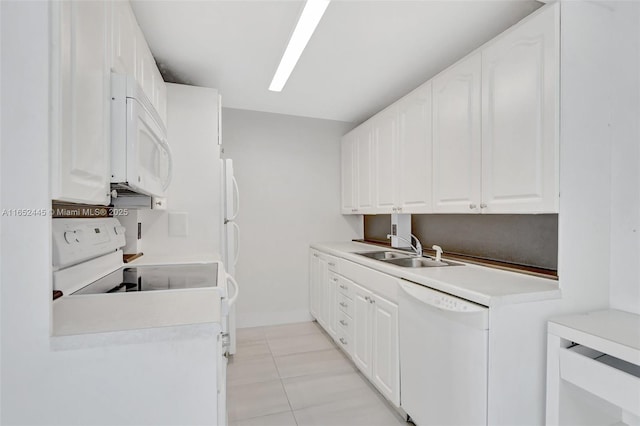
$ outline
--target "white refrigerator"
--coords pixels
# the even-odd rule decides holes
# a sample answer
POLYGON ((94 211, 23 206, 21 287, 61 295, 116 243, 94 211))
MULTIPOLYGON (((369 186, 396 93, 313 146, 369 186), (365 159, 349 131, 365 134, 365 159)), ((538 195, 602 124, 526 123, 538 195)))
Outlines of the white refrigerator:
MULTIPOLYGON (((222 172, 223 176, 222 183, 223 188, 222 192, 223 224, 222 252, 223 260, 227 272, 234 280, 236 273, 236 266, 239 254, 239 227, 235 220, 238 216, 240 203, 238 186, 234 175, 232 159, 222 159, 222 172)), ((229 314, 229 354, 233 355, 236 351, 236 307, 235 304, 231 307, 229 314)), ((236 291, 238 291, 238 287, 236 283, 236 291)))

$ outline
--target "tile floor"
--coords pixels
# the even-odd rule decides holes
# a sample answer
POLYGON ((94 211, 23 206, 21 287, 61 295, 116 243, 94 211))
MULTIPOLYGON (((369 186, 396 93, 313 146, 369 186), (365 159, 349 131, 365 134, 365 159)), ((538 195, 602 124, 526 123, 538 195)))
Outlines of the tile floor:
POLYGON ((228 370, 228 409, 230 426, 366 426, 391 426, 408 425, 362 375, 315 322, 308 322, 268 327, 238 329, 237 354, 230 359, 228 370))

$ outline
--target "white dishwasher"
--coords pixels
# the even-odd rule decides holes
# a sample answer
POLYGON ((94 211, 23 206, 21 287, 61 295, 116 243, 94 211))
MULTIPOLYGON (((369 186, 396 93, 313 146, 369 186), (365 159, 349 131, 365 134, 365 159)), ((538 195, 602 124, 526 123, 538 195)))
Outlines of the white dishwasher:
POLYGON ((402 279, 399 295, 399 334, 401 381, 401 405, 417 426, 442 425, 487 425, 488 317, 488 308, 402 279))

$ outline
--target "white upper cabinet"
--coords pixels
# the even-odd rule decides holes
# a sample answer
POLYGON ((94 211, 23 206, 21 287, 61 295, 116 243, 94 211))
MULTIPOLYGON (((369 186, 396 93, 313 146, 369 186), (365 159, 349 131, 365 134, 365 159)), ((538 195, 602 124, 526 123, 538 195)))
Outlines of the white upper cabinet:
POLYGON ((373 140, 370 125, 364 124, 343 136, 341 144, 341 169, 342 173, 341 186, 342 205, 341 210, 343 214, 358 214, 373 213, 374 197, 373 140))
POLYGON ((366 124, 358 129, 355 134, 357 147, 357 199, 356 209, 358 213, 371 213, 374 206, 374 178, 375 174, 372 167, 373 163, 372 154, 373 156, 373 139, 370 126, 366 124))
POLYGON ((114 72, 136 76, 136 46, 137 24, 129 2, 127 1, 116 1, 111 3, 112 7, 112 35, 111 33, 112 47, 111 68, 114 72))
POLYGON ((483 104, 482 131, 482 197, 486 212, 517 213, 541 213, 558 211, 558 145, 559 19, 558 6, 554 5, 541 12, 494 40, 482 53, 482 82, 483 104))
POLYGON ((377 115, 370 121, 373 135, 375 151, 374 159, 375 169, 374 179, 375 183, 375 213, 392 213, 396 205, 396 180, 397 170, 396 163, 397 159, 395 154, 397 141, 397 132, 398 122, 397 105, 394 104, 377 115))
POLYGON ((432 82, 427 82, 406 96, 398 102, 398 141, 396 150, 397 156, 395 177, 397 180, 396 199, 396 210, 403 213, 428 213, 432 211, 431 195, 432 175, 432 82))
POLYGON ((52 2, 53 55, 52 60, 52 122, 53 130, 51 159, 52 179, 52 199, 69 202, 108 205, 110 201, 110 22, 111 9, 110 3, 101 1, 84 2, 80 1, 52 2))
POLYGON ((437 76, 433 82, 433 211, 451 213, 469 213, 479 211, 481 183, 481 54, 475 53, 437 76))
POLYGON ((349 214, 356 213, 357 197, 356 193, 357 189, 356 183, 357 167, 356 157, 357 155, 357 140, 354 131, 343 136, 341 143, 341 210, 343 214, 349 214))

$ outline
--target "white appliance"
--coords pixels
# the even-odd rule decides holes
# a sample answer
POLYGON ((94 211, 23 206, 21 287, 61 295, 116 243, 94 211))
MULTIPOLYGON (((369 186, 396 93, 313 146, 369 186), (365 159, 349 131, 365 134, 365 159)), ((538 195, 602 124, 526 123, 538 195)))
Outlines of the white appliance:
MULTIPOLYGON (((238 216, 239 210, 240 197, 237 182, 234 175, 233 162, 231 159, 221 159, 223 177, 222 181, 223 189, 222 194, 223 200, 222 204, 223 210, 223 245, 222 249, 223 259, 227 272, 231 277, 235 277, 235 267, 237 263, 239 255, 239 235, 240 229, 235 220, 238 216)), ((230 309, 229 320, 230 340, 229 351, 230 354, 236 354, 236 318, 235 305, 230 309)))
POLYGON ((111 131, 111 189, 128 191, 156 197, 163 197, 171 181, 172 173, 172 160, 171 151, 167 142, 167 132, 158 113, 135 80, 133 76, 112 73, 111 131))
POLYGON ((487 425, 488 345, 488 308, 402 279, 400 283, 399 302, 399 333, 401 376, 401 405, 417 426, 440 425, 487 425))
MULTIPOLYGON (((219 347, 217 364, 218 425, 226 425, 226 373, 229 329, 227 316, 238 296, 238 289, 233 278, 227 275, 220 262, 171 263, 153 264, 124 264, 121 249, 125 244, 125 230, 116 218, 100 218, 98 219, 52 219, 53 260, 53 289, 64 293, 62 298, 82 298, 91 297, 112 298, 116 293, 165 292, 179 292, 209 288, 214 289, 219 296, 220 309, 222 316, 220 336, 211 336, 217 339, 219 347), (229 292, 228 283, 235 287, 234 292, 229 292)), ((121 299, 114 297, 113 313, 116 317, 121 299)))

